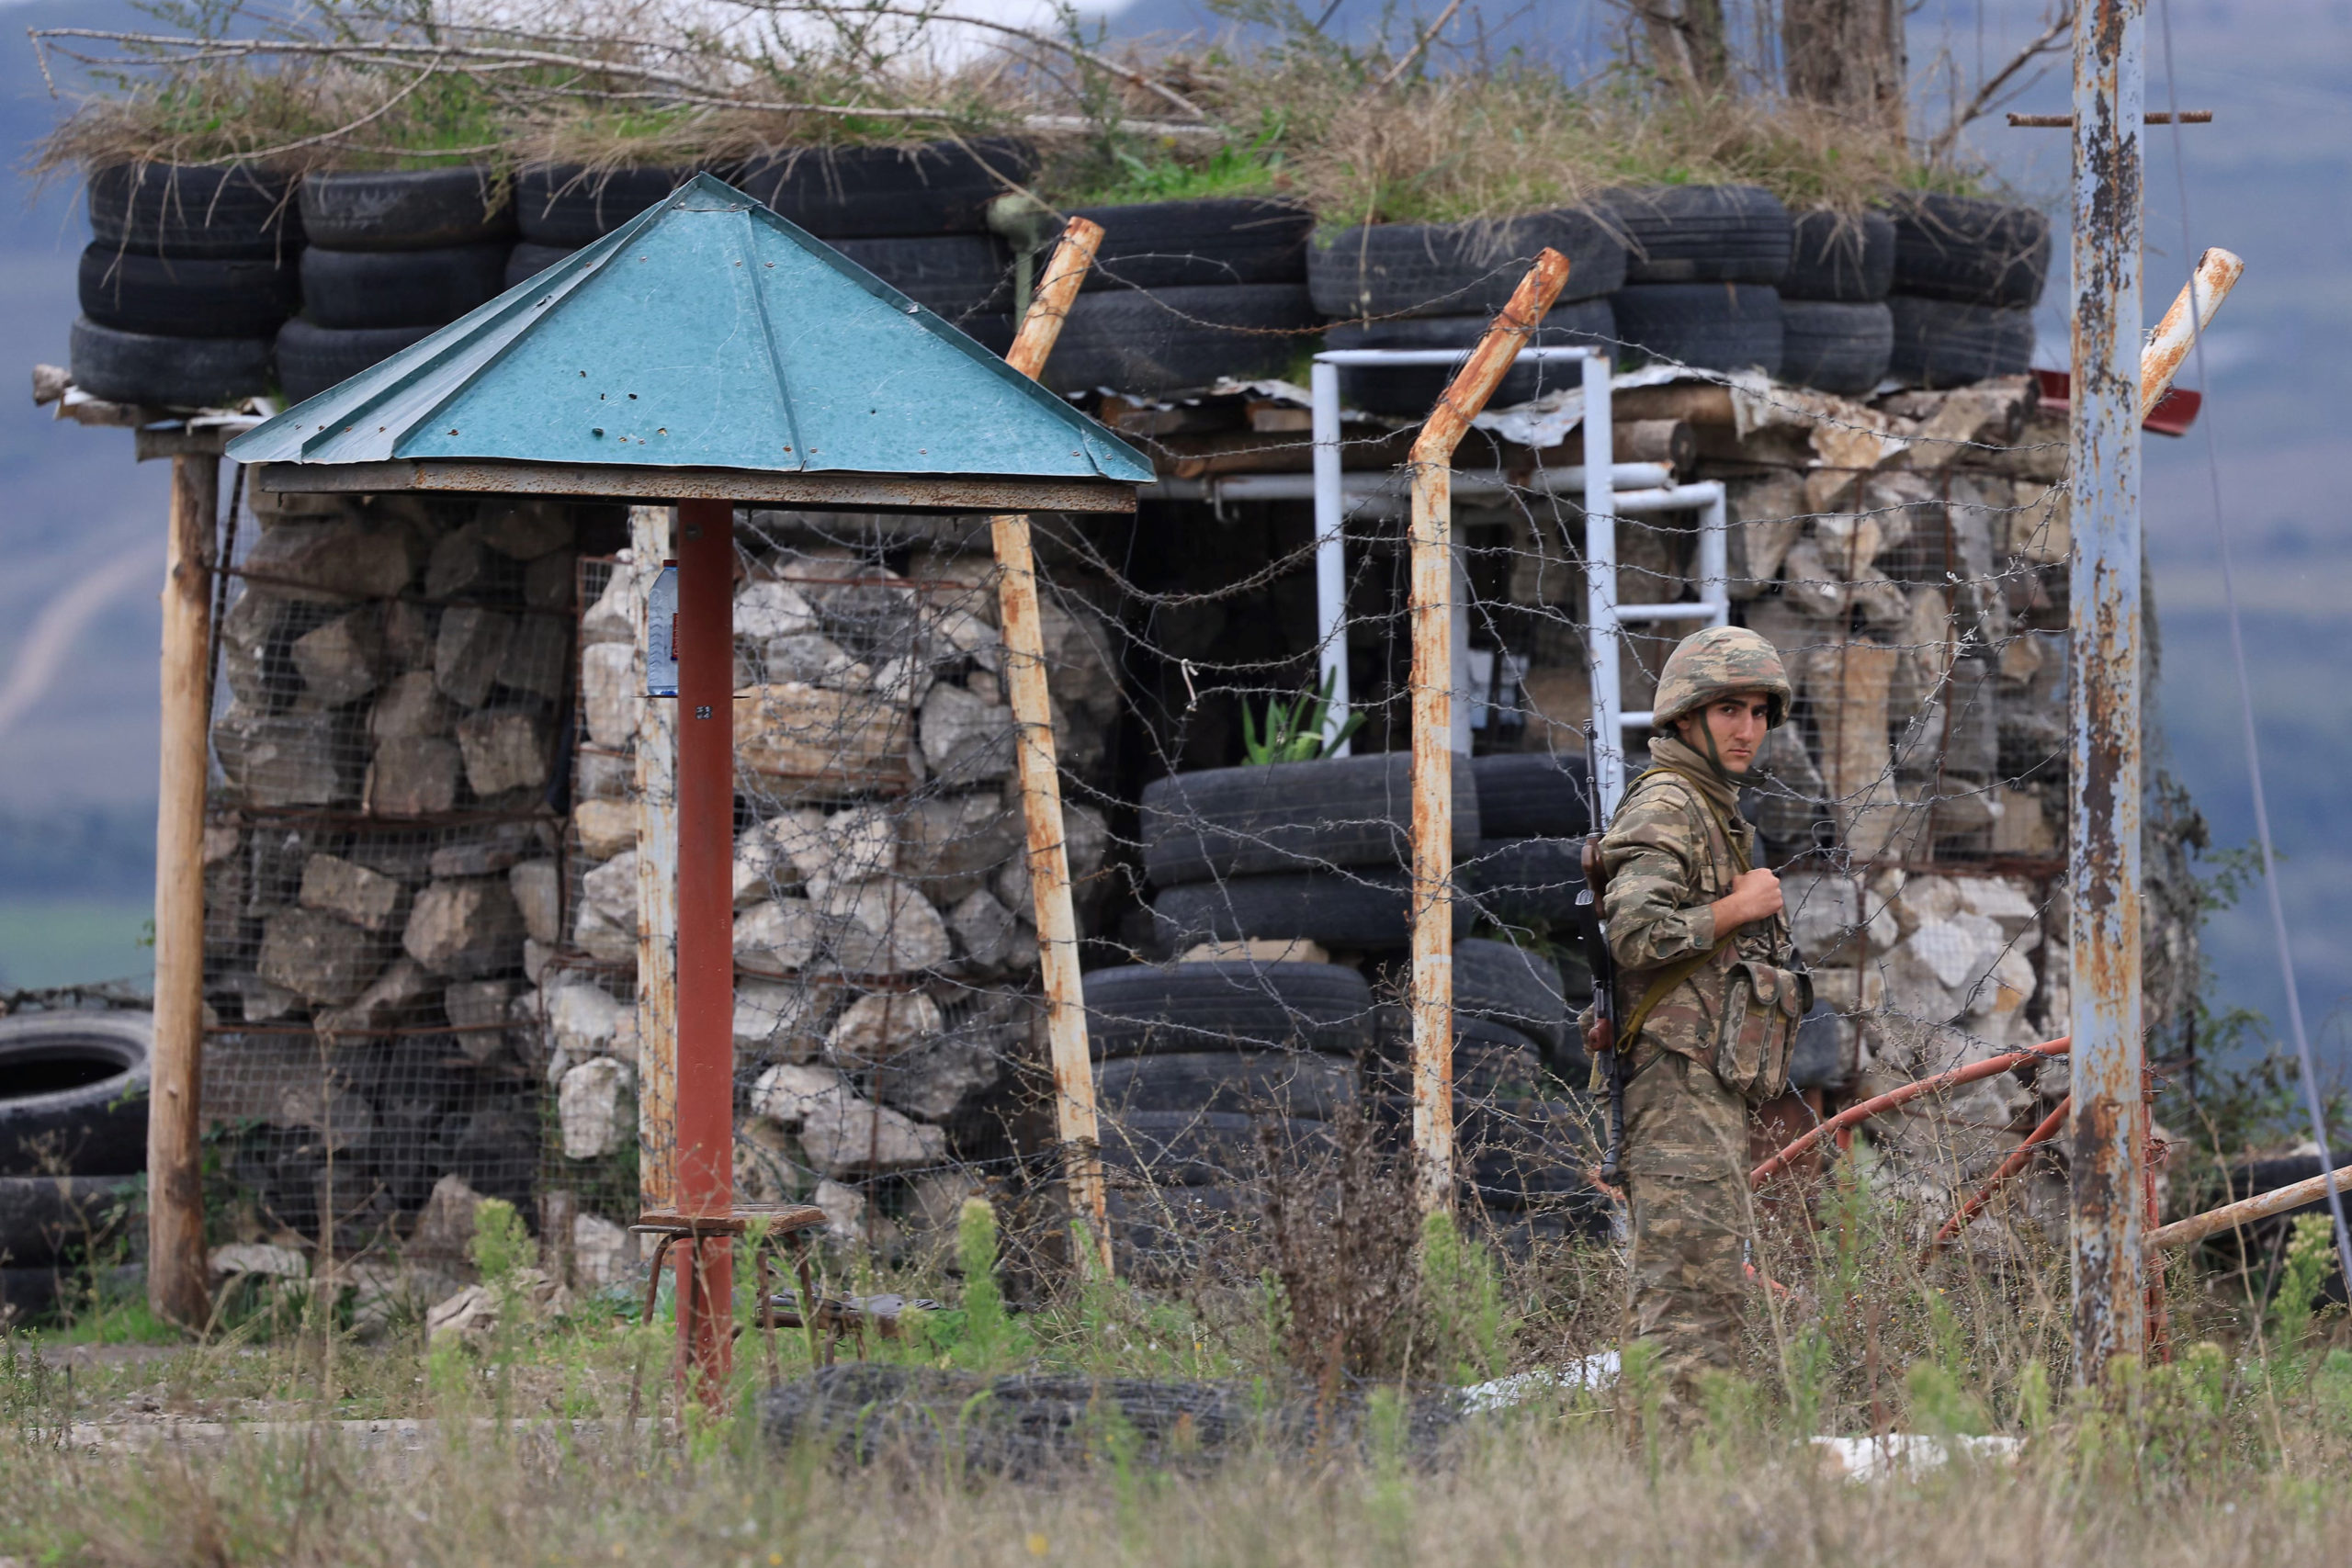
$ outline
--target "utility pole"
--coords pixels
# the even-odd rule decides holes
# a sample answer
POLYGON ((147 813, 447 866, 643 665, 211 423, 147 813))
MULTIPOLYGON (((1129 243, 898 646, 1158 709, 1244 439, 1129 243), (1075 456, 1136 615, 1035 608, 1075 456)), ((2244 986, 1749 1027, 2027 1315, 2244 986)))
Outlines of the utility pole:
POLYGON ((2112 1359, 2143 1352, 2143 1126, 2140 892, 2142 781, 2140 472, 2143 48, 2143 0, 2081 0, 2075 23, 2072 280, 2071 573, 2069 868, 2074 1110, 2068 1129, 2075 1381, 2095 1386, 2112 1359))

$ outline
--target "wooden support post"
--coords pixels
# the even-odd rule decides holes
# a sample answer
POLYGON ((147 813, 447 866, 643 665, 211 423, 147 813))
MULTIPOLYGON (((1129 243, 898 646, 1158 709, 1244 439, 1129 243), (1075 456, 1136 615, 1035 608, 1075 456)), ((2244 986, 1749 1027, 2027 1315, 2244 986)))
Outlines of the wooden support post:
POLYGON ((220 459, 216 453, 185 453, 172 457, 165 585, 162 595, 161 717, 155 924, 154 1032, 148 1130, 148 1295, 156 1315, 188 1328, 202 1328, 209 1320, 200 1163, 204 954, 203 838, 210 695, 209 666, 220 459))
MULTIPOLYGON (((1016 757, 1056 1090, 1057 1126, 1072 1213, 1106 1278, 1114 1269, 1084 1002, 1029 519, 1016 513, 992 518, 1009 699, 1018 737, 1016 757)), ((1071 220, 1049 264, 1007 359, 1012 367, 1033 378, 1039 375, 1099 245, 1103 231, 1087 219, 1071 220)))
POLYGON ((1460 441, 1565 285, 1570 265, 1560 254, 1546 247, 1442 395, 1411 448, 1410 600, 1413 899, 1411 942, 1413 1130, 1423 1212, 1451 1210, 1453 1186, 1452 1076, 1452 818, 1454 561, 1451 535, 1451 458, 1460 441))
MULTIPOLYGON (((733 1209, 732 1125, 733 598, 733 505, 727 501, 687 501, 677 511, 679 696, 677 700, 677 953, 674 1174, 680 1212, 691 1218, 727 1218, 733 1209)), ((707 1403, 724 1400, 731 1359, 731 1241, 722 1233, 681 1243, 678 1306, 682 1369, 691 1364, 696 1393, 707 1403)))
MULTIPOLYGON (((678 1208, 674 1159, 676 1148, 676 888, 678 827, 676 790, 676 701, 645 698, 640 708, 634 754, 638 863, 637 1006, 640 1206, 645 1213, 674 1212, 678 1208)), ((637 626, 640 678, 646 663, 650 628, 644 624, 643 593, 672 552, 673 508, 642 506, 631 509, 632 559, 641 585, 637 626)))

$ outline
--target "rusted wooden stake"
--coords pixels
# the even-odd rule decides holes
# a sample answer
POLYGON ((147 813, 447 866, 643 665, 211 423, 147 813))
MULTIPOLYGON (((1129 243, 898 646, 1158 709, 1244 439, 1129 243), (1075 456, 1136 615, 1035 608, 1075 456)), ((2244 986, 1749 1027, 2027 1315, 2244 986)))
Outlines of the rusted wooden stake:
POLYGON ((2144 1347, 2143 1267, 2141 808, 2143 784, 2142 711, 2141 368, 2143 28, 2141 0, 2082 0, 2075 18, 2071 507, 2074 555, 2071 570, 2069 860, 2074 1108, 2069 1128, 2074 1372, 2077 1384, 2098 1385, 2112 1359, 2139 1357, 2144 1347))
MULTIPOLYGON (((1104 1277, 1114 1271, 1081 977, 1030 524, 1023 513, 992 518, 1008 694, 1017 735, 1016 757, 1056 1092, 1057 1123, 1073 1218, 1085 1232, 1104 1277)), ((1072 219, 1061 237, 1006 361, 1033 380, 1039 375, 1097 251, 1103 231, 1087 219, 1072 219)))
POLYGON ((166 580, 162 595, 161 719, 155 906, 154 1031, 148 1122, 148 1299, 157 1316, 190 1328, 203 1328, 210 1317, 201 1183, 204 909, 202 846, 209 724, 209 657, 220 457, 215 453, 174 456, 167 535, 166 580))
POLYGON ((1451 1210, 1453 1185, 1453 1127, 1452 1096, 1452 818, 1454 566, 1451 530, 1451 458, 1460 441, 1556 298, 1569 275, 1567 258, 1546 247, 1442 396, 1411 449, 1410 602, 1413 898, 1411 963, 1413 1131, 1423 1212, 1451 1210))
MULTIPOLYGON (((637 997, 640 1208, 645 1212, 671 1212, 678 1208, 674 1165, 676 1146, 676 884, 678 832, 676 788, 676 703, 669 699, 641 699, 633 762, 637 818, 638 884, 637 997)), ((630 512, 632 560, 641 586, 637 600, 639 688, 642 692, 650 628, 645 623, 645 592, 672 550, 673 513, 668 506, 639 506, 630 512)))

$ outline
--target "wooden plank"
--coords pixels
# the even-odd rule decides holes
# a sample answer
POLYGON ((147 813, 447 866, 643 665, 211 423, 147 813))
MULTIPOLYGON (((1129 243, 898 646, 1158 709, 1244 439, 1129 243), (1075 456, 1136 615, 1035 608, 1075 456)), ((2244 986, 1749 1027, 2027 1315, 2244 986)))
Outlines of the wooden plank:
MULTIPOLYGON (((1080 1228, 1090 1232, 1097 1264, 1106 1278, 1114 1269, 1079 953, 1030 525, 1026 515, 1011 514, 991 519, 1005 654, 1004 672, 1017 735, 1016 761, 1046 1010, 1049 1052, 1056 1086, 1056 1113, 1069 1199, 1080 1228)), ((1074 218, 1066 229, 1007 359, 1013 368, 1035 378, 1042 369, 1103 234, 1099 225, 1074 218)))
POLYGON ((203 834, 210 698, 208 672, 220 457, 198 453, 173 457, 161 664, 161 718, 155 925, 154 1032, 148 1123, 148 1297, 155 1315, 190 1328, 204 1328, 210 1316, 200 1168, 204 931, 203 834))
POLYGON ((415 491, 571 495, 668 502, 696 500, 856 510, 1132 512, 1133 487, 1111 479, 822 473, 758 473, 710 468, 650 468, 472 461, 404 459, 351 464, 265 463, 254 468, 254 484, 263 491, 350 493, 415 491))
MULTIPOLYGON (((638 863, 638 1018, 640 1204, 647 1211, 670 1210, 676 1203, 675 1048, 677 811, 676 792, 676 703, 667 699, 647 699, 641 703, 634 755, 638 863)), ((639 572, 649 572, 669 557, 673 517, 667 507, 641 506, 631 509, 632 556, 639 572)), ((641 691, 648 639, 640 593, 634 614, 639 646, 638 678, 641 691)))

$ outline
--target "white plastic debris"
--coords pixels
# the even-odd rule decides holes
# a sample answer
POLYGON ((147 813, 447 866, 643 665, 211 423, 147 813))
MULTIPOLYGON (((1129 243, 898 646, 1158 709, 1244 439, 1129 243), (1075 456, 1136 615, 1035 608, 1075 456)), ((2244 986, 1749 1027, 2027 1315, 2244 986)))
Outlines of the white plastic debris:
POLYGON ((1811 1440, 1821 1458, 1826 1473, 1856 1483, 1913 1477, 1941 1467, 1956 1452, 1974 1460, 2012 1462, 2022 1449, 2022 1439, 2008 1436, 1955 1437, 1948 1438, 1926 1434, 1892 1433, 1875 1437, 1817 1436, 1811 1440))

